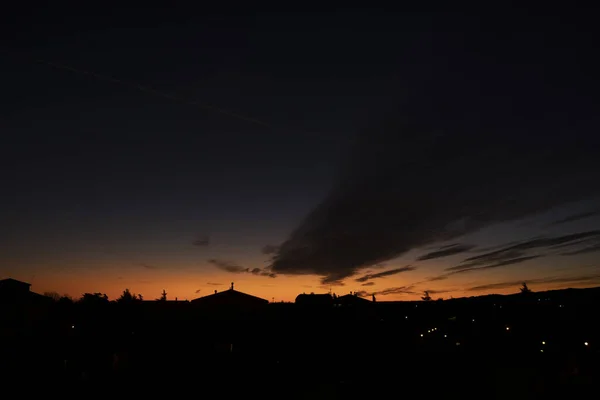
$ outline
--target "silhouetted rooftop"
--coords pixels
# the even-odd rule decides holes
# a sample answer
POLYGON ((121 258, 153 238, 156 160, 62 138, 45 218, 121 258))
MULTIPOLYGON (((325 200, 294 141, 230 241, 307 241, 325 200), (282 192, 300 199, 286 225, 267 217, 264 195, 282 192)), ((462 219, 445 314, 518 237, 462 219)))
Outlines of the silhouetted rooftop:
POLYGON ((308 305, 329 305, 333 304, 333 297, 329 293, 323 294, 313 294, 315 293, 307 294, 304 293, 297 296, 295 300, 295 304, 308 305))
POLYGON ((365 304, 370 304, 373 302, 369 300, 352 294, 345 294, 347 295, 340 296, 335 299, 335 303, 338 304, 344 305, 365 304))
POLYGON ((257 305, 268 304, 268 300, 255 296, 234 290, 233 288, 228 290, 219 292, 209 295, 191 300, 191 303, 195 304, 218 305, 257 305))
POLYGON ((31 284, 11 278, 6 278, 8 279, 4 279, 0 280, 0 289, 5 288, 19 288, 23 290, 29 290, 31 284))

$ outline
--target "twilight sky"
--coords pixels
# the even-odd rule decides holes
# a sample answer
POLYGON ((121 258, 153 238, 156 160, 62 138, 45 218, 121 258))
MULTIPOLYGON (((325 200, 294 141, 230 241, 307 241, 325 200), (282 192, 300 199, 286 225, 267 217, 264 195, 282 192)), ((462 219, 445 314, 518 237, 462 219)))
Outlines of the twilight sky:
POLYGON ((489 15, 358 12, 198 14, 185 10, 94 10, 93 14, 53 7, 19 11, 2 22, 0 141, 0 275, 32 282, 34 292, 56 291, 78 297, 85 292, 103 292, 114 298, 126 287, 153 300, 166 288, 170 298, 190 299, 227 288, 233 280, 237 289, 269 299, 292 301, 300 292, 376 293, 379 300, 416 299, 427 289, 439 297, 515 292, 524 279, 533 290, 600 285, 600 150, 597 65, 595 57, 592 14, 520 15, 495 11, 489 15))

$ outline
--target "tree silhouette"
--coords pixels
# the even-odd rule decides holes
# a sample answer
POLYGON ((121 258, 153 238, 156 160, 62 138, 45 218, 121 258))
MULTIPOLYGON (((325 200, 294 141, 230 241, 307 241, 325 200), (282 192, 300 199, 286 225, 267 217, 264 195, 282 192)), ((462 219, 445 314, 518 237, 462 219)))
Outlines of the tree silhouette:
POLYGON ((429 294, 429 291, 424 291, 424 295, 420 298, 424 301, 431 301, 432 299, 429 294))
POLYGON ((167 299, 167 292, 163 289, 162 293, 161 294, 160 300, 162 301, 166 301, 167 299))
POLYGON ((131 293, 129 289, 125 289, 122 294, 117 300, 118 303, 128 304, 136 301, 140 301, 143 300, 143 296, 131 293))
POLYGON ((43 295, 50 298, 51 299, 55 302, 57 302, 59 301, 61 297, 57 292, 51 291, 49 292, 44 292, 43 295))
POLYGON ((83 295, 79 301, 80 303, 85 304, 93 305, 100 304, 108 304, 108 296, 105 294, 100 293, 96 292, 98 293, 87 293, 83 294, 83 295))
POLYGON ((520 292, 525 295, 533 293, 532 292, 528 287, 526 283, 527 282, 523 282, 521 289, 520 287, 520 292))

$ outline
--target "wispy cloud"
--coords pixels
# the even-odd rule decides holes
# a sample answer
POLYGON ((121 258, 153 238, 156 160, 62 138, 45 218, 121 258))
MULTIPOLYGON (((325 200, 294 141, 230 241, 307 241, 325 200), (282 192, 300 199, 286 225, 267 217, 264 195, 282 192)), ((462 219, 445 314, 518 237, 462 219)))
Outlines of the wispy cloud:
POLYGON ((426 278, 425 282, 431 282, 444 280, 448 279, 448 275, 442 275, 438 276, 435 276, 426 278))
POLYGON ((600 210, 596 210, 592 211, 588 211, 570 215, 564 218, 555 221, 550 224, 551 225, 559 225, 576 221, 592 217, 600 214, 600 210))
POLYGON ((413 285, 406 285, 408 286, 393 287, 384 289, 380 291, 374 292, 375 295, 381 295, 402 294, 418 294, 415 290, 415 286, 413 285))
POLYGON ((512 265, 538 258, 554 253, 557 249, 568 248, 573 248, 574 250, 563 252, 562 255, 572 255, 596 251, 600 250, 600 247, 596 250, 597 243, 600 238, 600 230, 594 230, 558 236, 546 237, 538 237, 508 245, 499 249, 474 256, 465 259, 458 265, 446 268, 447 275, 463 273, 512 265))
POLYGON ((208 282, 205 284, 212 286, 222 286, 225 284, 220 283, 208 282))
POLYGON ((215 259, 211 259, 207 261, 213 265, 220 269, 230 273, 240 274, 243 273, 249 273, 254 275, 275 278, 276 274, 272 272, 267 269, 255 268, 251 269, 246 267, 241 266, 235 263, 228 261, 215 259))
POLYGON ((145 269, 152 270, 158 269, 158 267, 154 265, 150 264, 142 263, 139 265, 145 269))
POLYGON ((361 286, 373 286, 376 284, 373 282, 368 282, 361 284, 361 286))
POLYGON ((196 239, 192 243, 193 245, 199 247, 205 247, 210 245, 210 238, 207 236, 196 239))
POLYGON ((377 273, 368 274, 356 279, 357 282, 365 282, 370 280, 389 276, 394 275, 405 272, 413 271, 417 268, 409 265, 407 266, 390 270, 377 273))
POLYGON ((469 251, 475 247, 474 245, 462 244, 451 244, 453 245, 448 245, 441 248, 435 251, 427 253, 417 258, 418 261, 422 261, 427 260, 440 258, 458 254, 469 251))
POLYGON ((520 280, 516 280, 501 282, 486 284, 467 288, 466 291, 484 291, 489 290, 510 288, 514 287, 516 292, 519 286, 524 282, 528 284, 551 284, 562 283, 569 284, 586 282, 593 283, 600 283, 600 274, 593 274, 589 275, 570 276, 554 277, 549 277, 536 279, 520 280))
POLYGON ((451 272, 446 275, 450 275, 459 274, 481 270, 484 270, 502 267, 521 263, 541 257, 540 255, 533 255, 531 256, 525 256, 508 259, 494 263, 480 266, 466 265, 448 268, 451 272))
POLYGON ((600 243, 596 243, 591 245, 579 248, 579 249, 574 250, 563 253, 561 255, 565 256, 569 256, 581 254, 591 253, 600 251, 600 243))

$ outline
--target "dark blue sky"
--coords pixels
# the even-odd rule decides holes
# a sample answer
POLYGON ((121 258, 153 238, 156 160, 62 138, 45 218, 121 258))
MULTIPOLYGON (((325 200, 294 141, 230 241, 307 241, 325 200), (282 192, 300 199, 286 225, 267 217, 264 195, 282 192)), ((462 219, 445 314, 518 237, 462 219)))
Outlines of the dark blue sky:
MULTIPOLYGON (((47 290, 118 292, 123 285, 140 286, 137 291, 159 292, 165 281, 182 296, 192 296, 215 278, 225 286, 232 276, 265 297, 293 298, 302 287, 346 284, 350 289, 410 296, 426 289, 463 293, 474 287, 526 279, 542 282, 575 257, 563 257, 546 271, 551 246, 571 243, 570 239, 523 245, 519 253, 510 250, 505 258, 490 260, 468 280, 445 273, 486 247, 544 235, 556 238, 572 233, 593 232, 578 246, 595 247, 597 179, 597 84, 591 21, 583 15, 469 14, 377 13, 365 10, 330 13, 208 13, 156 10, 106 10, 92 13, 53 8, 25 11, 4 24, 6 51, 2 56, 2 188, 0 273, 35 281, 47 290), (448 254, 418 260, 434 246, 454 245, 448 254), (388 271, 364 289, 354 278, 388 271), (575 222, 550 225, 554 220, 588 212, 575 222), (193 245, 194 240, 208 236, 208 243, 193 245), (264 254, 264 245, 282 246, 264 254), (369 272, 369 266, 381 263, 387 266, 369 272), (409 263, 411 270, 393 271, 409 263)), ((594 283, 593 250, 577 263, 592 268, 571 277, 594 283)))

